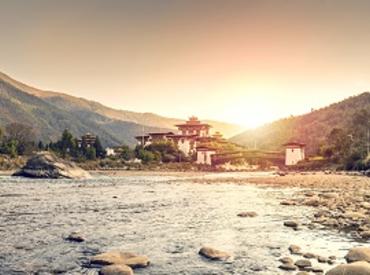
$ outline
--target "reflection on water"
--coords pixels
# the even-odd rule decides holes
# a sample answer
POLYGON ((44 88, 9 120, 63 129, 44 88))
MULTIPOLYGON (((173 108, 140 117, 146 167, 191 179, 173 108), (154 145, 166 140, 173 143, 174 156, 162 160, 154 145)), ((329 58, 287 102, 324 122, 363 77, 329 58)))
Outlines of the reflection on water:
MULTIPOLYGON (((287 249, 290 244, 299 244, 305 251, 316 253, 324 256, 335 255, 341 257, 355 244, 342 235, 336 235, 332 232, 302 230, 294 231, 282 225, 283 220, 297 218, 302 219, 311 214, 310 208, 282 206, 279 203, 281 198, 294 193, 294 190, 266 188, 228 184, 208 185, 191 183, 192 177, 177 182, 176 178, 163 176, 130 176, 121 178, 99 177, 92 180, 76 182, 57 180, 35 180, 5 177, 0 177, 0 274, 53 274, 57 273, 76 274, 86 273, 95 274, 95 270, 86 267, 88 258, 96 253, 113 249, 120 249, 148 255, 153 265, 145 269, 135 270, 135 274, 283 274, 282 270, 277 269, 279 257, 288 255, 287 249), (211 262, 200 257, 197 253, 201 245, 209 245, 234 254, 234 261, 227 263, 211 262), (88 240, 83 243, 64 242, 63 237, 73 231, 80 231, 88 240), (259 215, 255 218, 240 218, 236 215, 242 211, 256 211, 259 215)), ((224 176, 220 175, 221 183, 224 176)))

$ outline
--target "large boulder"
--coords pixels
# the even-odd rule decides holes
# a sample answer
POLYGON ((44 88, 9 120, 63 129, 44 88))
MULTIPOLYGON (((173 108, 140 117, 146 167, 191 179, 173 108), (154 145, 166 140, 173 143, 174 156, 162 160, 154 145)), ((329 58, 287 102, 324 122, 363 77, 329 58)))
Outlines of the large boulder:
POLYGON ((349 264, 343 264, 336 267, 330 270, 325 274, 328 275, 370 275, 370 265, 368 262, 364 261, 359 261, 361 262, 356 262, 349 264))
POLYGON ((357 247, 350 249, 350 250, 345 257, 346 261, 349 263, 360 261, 365 261, 370 262, 370 248, 366 247, 357 247))
POLYGON ((110 251, 108 252, 102 253, 92 257, 89 261, 93 264, 104 265, 126 265, 132 268, 140 268, 147 267, 150 263, 150 262, 147 256, 140 256, 130 252, 114 251, 110 251))
POLYGON ((86 171, 80 168, 75 164, 71 162, 58 158, 53 154, 49 152, 40 152, 35 155, 28 160, 25 166, 20 169, 20 170, 13 174, 13 176, 20 176, 34 178, 48 178, 57 179, 61 178, 70 179, 82 179, 91 178, 90 174, 86 171))

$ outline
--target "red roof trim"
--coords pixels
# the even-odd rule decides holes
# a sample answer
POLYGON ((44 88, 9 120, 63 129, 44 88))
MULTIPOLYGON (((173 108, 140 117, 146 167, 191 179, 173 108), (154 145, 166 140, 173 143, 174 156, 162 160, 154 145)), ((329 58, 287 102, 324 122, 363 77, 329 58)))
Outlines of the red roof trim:
POLYGON ((301 148, 307 146, 303 143, 295 142, 289 142, 284 144, 283 145, 283 146, 288 147, 299 147, 301 148))

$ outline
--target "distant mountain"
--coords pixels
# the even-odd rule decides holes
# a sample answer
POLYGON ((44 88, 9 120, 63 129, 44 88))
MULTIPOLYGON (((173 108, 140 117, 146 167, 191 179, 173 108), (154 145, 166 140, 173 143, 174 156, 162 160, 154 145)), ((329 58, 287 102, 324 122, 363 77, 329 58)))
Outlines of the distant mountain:
POLYGON ((252 148, 256 145, 258 149, 275 150, 281 150, 283 144, 289 141, 297 141, 306 143, 307 147, 306 149, 309 154, 314 154, 318 151, 320 146, 332 129, 337 128, 348 129, 351 125, 354 114, 359 110, 364 109, 370 112, 370 93, 366 92, 356 96, 354 96, 340 102, 304 115, 286 118, 270 123, 258 128, 249 130, 233 137, 230 140, 236 143, 252 148))
MULTIPOLYGON (((27 85, 15 80, 0 72, 0 127, 10 122, 21 122, 32 125, 36 132, 37 137, 45 141, 56 140, 64 129, 68 128, 76 137, 89 131, 100 136, 105 146, 106 145, 112 146, 124 143, 131 145, 135 144, 134 136, 142 134, 143 129, 148 132, 173 130, 175 124, 183 121, 179 119, 162 117, 158 115, 150 113, 140 113, 113 109, 96 102, 72 96, 62 93, 41 90, 27 85)), ((224 132, 225 136, 230 136, 242 131, 242 127, 236 125, 225 123, 212 121, 215 130, 224 132)))

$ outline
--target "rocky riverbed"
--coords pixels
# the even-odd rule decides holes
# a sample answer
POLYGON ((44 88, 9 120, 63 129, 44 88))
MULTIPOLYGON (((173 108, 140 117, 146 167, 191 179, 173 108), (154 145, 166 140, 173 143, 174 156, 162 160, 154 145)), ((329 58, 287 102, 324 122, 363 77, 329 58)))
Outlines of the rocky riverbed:
MULTIPOLYGON (((354 205, 340 205, 342 197, 350 196, 349 189, 362 195, 360 186, 366 189, 365 177, 341 176, 341 186, 336 186, 340 178, 330 175, 292 175, 284 177, 275 177, 269 174, 231 174, 147 174, 129 173, 125 175, 107 176, 98 175, 92 179, 79 181, 23 179, 0 176, 0 274, 97 274, 117 270, 117 266, 102 267, 92 260, 106 252, 119 251, 128 257, 149 262, 145 267, 132 266, 134 274, 297 274, 297 265, 311 272, 326 271, 345 261, 344 257, 352 247, 362 245, 367 240, 339 227, 326 229, 326 224, 316 222, 315 214, 326 209, 332 203, 309 205, 304 201, 316 199, 329 201, 335 199, 335 205, 355 210, 366 200, 356 200, 354 205), (296 271, 281 270, 283 264, 294 266, 296 271), (297 221, 297 226, 283 226, 286 221, 297 221), (217 256, 217 261, 211 260, 217 256)), ((123 259, 123 264, 130 264, 132 260, 123 259)))
POLYGON ((317 174, 292 174, 281 177, 275 177, 254 179, 250 180, 255 183, 262 183, 276 186, 291 187, 298 187, 301 189, 292 196, 281 201, 281 205, 296 206, 308 206, 312 208, 314 212, 310 218, 311 222, 308 226, 310 228, 324 228, 347 233, 351 235, 351 237, 365 241, 370 240, 370 178, 362 176, 347 174, 337 174, 331 175, 321 173, 317 174))

